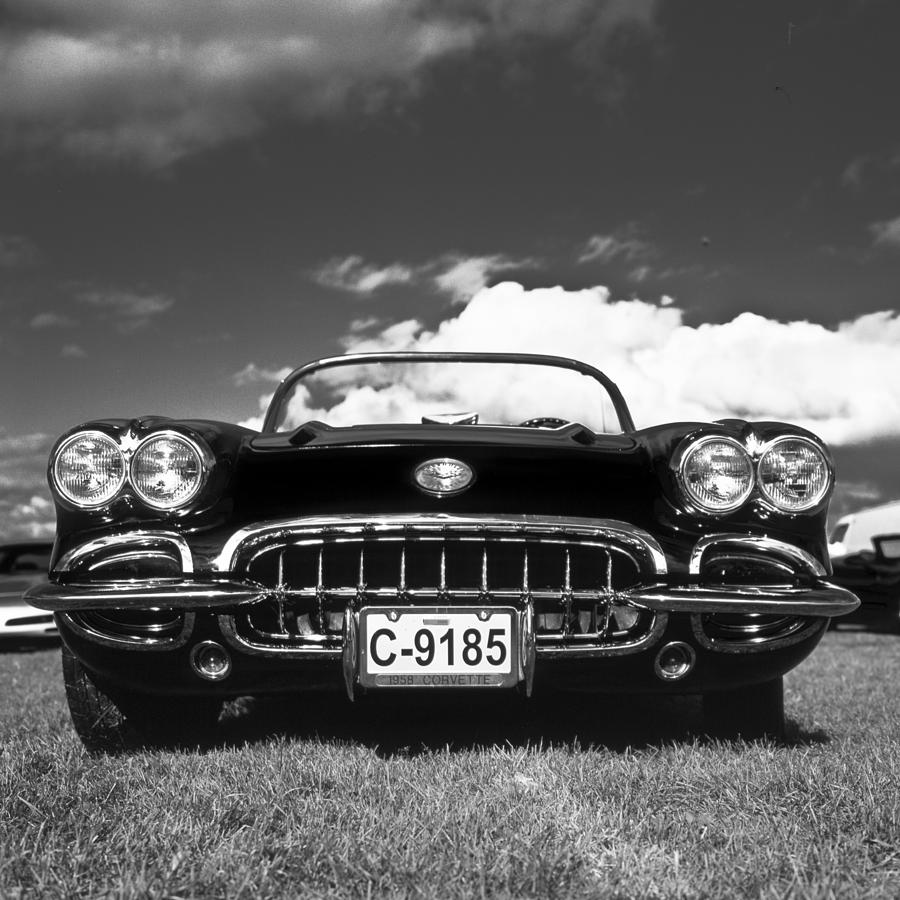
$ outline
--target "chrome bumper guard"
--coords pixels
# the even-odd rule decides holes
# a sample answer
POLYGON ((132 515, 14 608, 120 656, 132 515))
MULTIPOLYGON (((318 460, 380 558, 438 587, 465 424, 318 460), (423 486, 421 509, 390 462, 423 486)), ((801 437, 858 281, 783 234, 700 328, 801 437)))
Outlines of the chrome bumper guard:
POLYGON ((636 606, 663 612, 706 613, 741 613, 774 614, 820 617, 842 616, 856 609, 861 602, 850 591, 825 581, 819 581, 808 587, 729 585, 715 587, 693 584, 644 586, 625 593, 627 600, 636 606))
POLYGON ((134 609, 171 606, 187 610, 203 608, 229 607, 255 603, 267 593, 260 586, 245 582, 228 580, 207 581, 185 578, 154 581, 68 582, 63 584, 49 583, 39 585, 26 592, 25 599, 35 607, 55 612, 92 609, 134 609))

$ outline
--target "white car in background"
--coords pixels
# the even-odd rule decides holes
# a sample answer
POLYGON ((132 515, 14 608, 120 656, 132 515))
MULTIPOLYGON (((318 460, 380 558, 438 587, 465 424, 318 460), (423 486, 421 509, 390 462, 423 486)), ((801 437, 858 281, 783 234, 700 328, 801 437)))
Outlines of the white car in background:
POLYGON ((900 633, 900 500, 845 515, 837 522, 830 535, 829 546, 834 581, 855 593, 861 601, 860 607, 846 617, 846 623, 900 633))
POLYGON ((861 552, 873 550, 873 536, 900 534, 900 500, 857 511, 841 517, 836 523, 829 537, 829 555, 833 559, 861 552))
POLYGON ((52 614, 35 608, 22 599, 25 591, 47 580, 50 556, 53 546, 51 542, 22 542, 13 544, 0 545, 0 640, 59 637, 52 614))

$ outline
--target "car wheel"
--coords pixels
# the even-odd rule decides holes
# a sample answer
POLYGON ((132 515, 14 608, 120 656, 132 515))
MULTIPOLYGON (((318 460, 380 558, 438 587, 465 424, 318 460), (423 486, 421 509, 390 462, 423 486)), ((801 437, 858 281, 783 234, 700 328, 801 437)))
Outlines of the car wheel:
POLYGON ((762 738, 782 739, 784 732, 784 702, 783 679, 780 677, 770 681, 745 687, 707 693, 703 695, 703 710, 705 730, 709 736, 728 739, 739 738, 750 740, 762 738))
POLYGON ((181 697, 160 697, 123 690, 101 683, 64 644, 62 650, 62 664, 66 696, 75 729, 87 750, 93 753, 116 753, 141 748, 197 745, 210 738, 221 710, 221 701, 209 698, 181 697))

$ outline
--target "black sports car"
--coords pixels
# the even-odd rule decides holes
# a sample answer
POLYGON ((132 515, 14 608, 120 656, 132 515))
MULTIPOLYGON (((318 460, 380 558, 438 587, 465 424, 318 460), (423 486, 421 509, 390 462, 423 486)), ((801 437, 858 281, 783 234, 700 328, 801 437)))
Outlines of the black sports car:
POLYGON ((549 690, 553 687, 619 693, 647 691, 702 694, 711 733, 777 736, 783 725, 782 676, 811 653, 832 618, 854 610, 855 595, 829 582, 824 524, 833 478, 828 451, 819 439, 802 429, 776 422, 681 422, 636 430, 620 390, 598 369, 567 358, 519 354, 395 352, 351 355, 314 361, 291 372, 277 388, 260 431, 218 422, 151 417, 90 422, 63 435, 52 452, 48 474, 59 517, 49 584, 30 591, 29 602, 55 612, 63 642, 64 676, 74 724, 85 744, 95 751, 202 734, 212 728, 224 697, 342 685, 351 700, 361 692, 549 690))

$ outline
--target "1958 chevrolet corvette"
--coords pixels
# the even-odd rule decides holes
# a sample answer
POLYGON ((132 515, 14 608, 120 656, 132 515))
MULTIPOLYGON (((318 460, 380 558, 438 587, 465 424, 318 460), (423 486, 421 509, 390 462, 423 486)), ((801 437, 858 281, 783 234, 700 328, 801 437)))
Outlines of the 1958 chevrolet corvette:
POLYGON ((815 435, 789 424, 736 420, 666 424, 637 430, 618 387, 594 367, 567 358, 521 354, 396 352, 350 355, 314 361, 289 373, 273 395, 261 432, 219 422, 152 417, 88 422, 64 434, 52 451, 48 472, 59 519, 49 582, 29 591, 28 602, 55 613, 63 644, 63 674, 75 728, 88 749, 101 751, 209 735, 225 698, 333 686, 353 698, 367 692, 589 690, 609 694, 649 691, 700 694, 710 734, 777 737, 784 725, 782 676, 812 652, 831 619, 858 607, 854 594, 829 582, 824 524, 834 476, 828 450, 815 435), (308 417, 314 400, 343 411, 340 425, 308 417), (549 409, 546 394, 562 376, 573 380, 549 409), (447 379, 445 371, 476 368, 476 377, 447 379), (466 412, 457 412, 462 385, 468 388, 466 412), (348 376, 353 365, 368 373, 362 383, 348 376))

